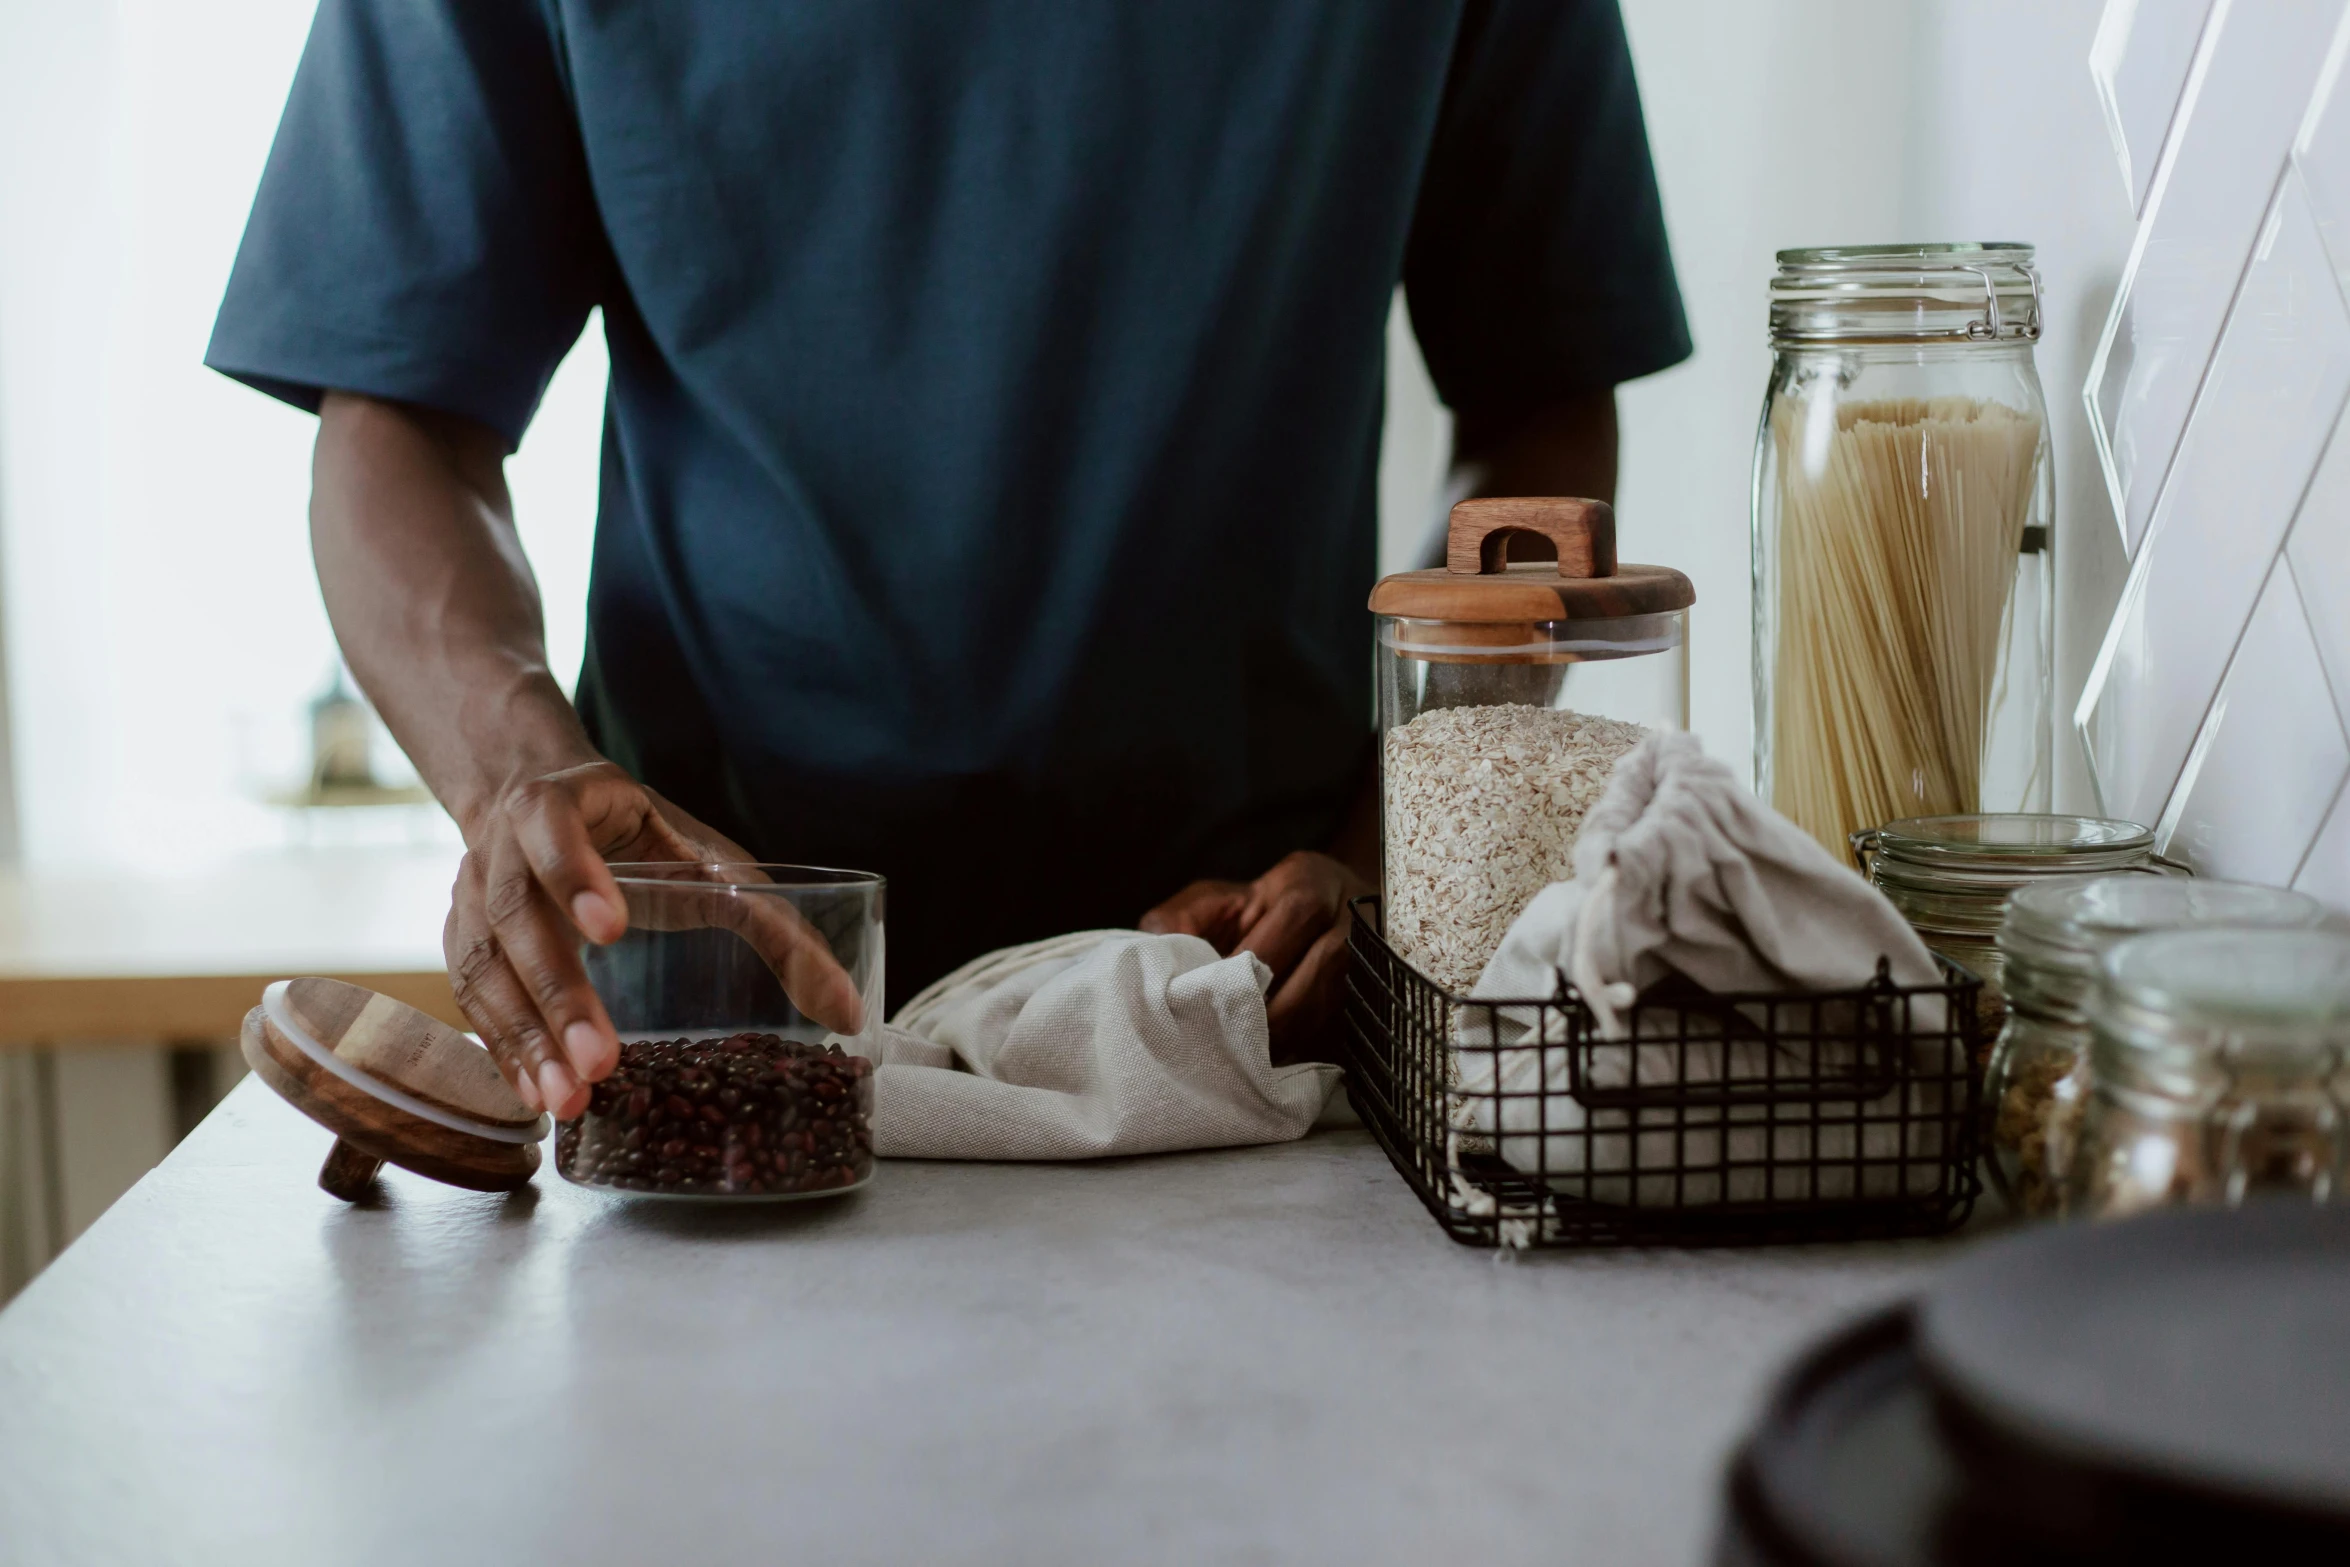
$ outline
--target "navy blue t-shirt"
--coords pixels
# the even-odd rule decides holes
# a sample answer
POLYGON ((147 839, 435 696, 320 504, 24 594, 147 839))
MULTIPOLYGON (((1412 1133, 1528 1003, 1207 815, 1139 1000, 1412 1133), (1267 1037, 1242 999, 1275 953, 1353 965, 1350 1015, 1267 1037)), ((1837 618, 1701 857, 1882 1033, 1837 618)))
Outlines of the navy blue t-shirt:
POLYGON ((208 349, 211 366, 308 408, 336 387, 468 415, 518 442, 556 365, 600 305, 611 366, 580 710, 617 762, 769 859, 873 868, 890 876, 891 989, 897 996, 987 947, 1083 926, 1124 925, 1193 876, 1253 877, 1286 851, 1327 841, 1368 766, 1375 495, 1387 302, 1400 277, 1435 385, 1451 406, 1498 418, 1658 370, 1688 353, 1626 43, 1612 0, 821 0, 323 0, 208 349))

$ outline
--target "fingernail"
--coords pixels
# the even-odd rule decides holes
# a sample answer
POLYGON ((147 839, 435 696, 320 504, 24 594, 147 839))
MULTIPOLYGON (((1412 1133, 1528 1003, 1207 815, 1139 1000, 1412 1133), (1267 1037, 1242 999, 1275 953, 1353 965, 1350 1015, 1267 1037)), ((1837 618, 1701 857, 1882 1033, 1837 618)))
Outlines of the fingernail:
POLYGON ((577 1088, 577 1082, 568 1068, 561 1063, 551 1059, 542 1062, 537 1072, 537 1083, 545 1104, 560 1113, 577 1088))
POLYGON ((618 921, 618 916, 607 899, 592 891, 582 891, 570 901, 575 924, 593 939, 601 939, 600 933, 607 931, 618 921))
POLYGON ((605 1035, 592 1024, 581 1019, 568 1026, 563 1035, 564 1049, 573 1070, 581 1080, 594 1081, 607 1074, 615 1058, 615 1053, 605 1035))
POLYGON ((512 1085, 519 1098, 525 1103, 526 1107, 535 1112, 543 1110, 544 1104, 537 1086, 526 1073, 518 1073, 512 1080, 512 1085))

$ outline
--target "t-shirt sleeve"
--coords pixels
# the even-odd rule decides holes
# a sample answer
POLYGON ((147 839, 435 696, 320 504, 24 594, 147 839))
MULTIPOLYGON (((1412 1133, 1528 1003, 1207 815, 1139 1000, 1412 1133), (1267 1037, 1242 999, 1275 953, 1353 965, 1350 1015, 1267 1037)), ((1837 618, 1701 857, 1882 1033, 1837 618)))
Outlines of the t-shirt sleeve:
POLYGON ((517 445, 555 369, 601 295, 610 267, 556 43, 538 0, 322 0, 302 57, 207 349, 207 365, 313 412, 328 388, 417 403, 479 420, 517 445))
POLYGON ((1460 32, 1406 250, 1404 281, 1412 320, 1436 390, 1453 409, 1503 417, 1652 373, 1688 357, 1691 343, 1673 270, 1629 50, 1616 0, 1470 0, 1460 32))

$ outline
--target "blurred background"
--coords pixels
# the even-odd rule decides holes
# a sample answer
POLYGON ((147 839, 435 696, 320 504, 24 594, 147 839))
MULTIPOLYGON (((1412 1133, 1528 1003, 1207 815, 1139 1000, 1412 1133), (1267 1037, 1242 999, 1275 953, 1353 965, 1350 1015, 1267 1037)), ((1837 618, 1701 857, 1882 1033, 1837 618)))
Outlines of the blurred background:
MULTIPOLYGON (((201 353, 310 16, 309 0, 0 0, 0 824, 0 1139, 0 1294, 98 1213, 221 1092, 238 1068, 216 1034, 219 998, 111 1040, 83 1032, 139 1022, 126 1011, 41 1012, 24 986, 43 962, 127 985, 173 968, 237 978, 228 927, 281 930, 273 960, 295 952, 339 972, 431 964, 456 836, 383 735, 361 746, 308 560, 305 523, 312 420, 202 368, 201 353), (325 854, 374 869, 319 878, 301 866, 325 854)), ((2132 242, 2135 214, 2088 64, 2102 0, 1623 0, 1696 357, 1621 394, 1623 554, 1682 567, 1698 584, 1692 635, 1693 725, 1715 753, 1743 767, 1749 749, 1748 485, 1753 433, 1768 370, 1765 290, 1779 247, 1906 240, 2018 240, 2039 246, 2050 325, 2038 358, 2055 421, 2060 715, 2070 715, 2127 571, 2079 395, 2132 242)), ((545 594, 556 666, 567 680, 579 663, 606 356, 591 322, 510 469, 522 530, 545 594)), ((1410 565, 1438 516, 1449 436, 1399 311, 1391 329, 1390 402, 1381 480, 1381 569, 1410 565)), ((2058 808, 2087 808, 2086 778, 2068 722, 2059 737, 2058 808)))

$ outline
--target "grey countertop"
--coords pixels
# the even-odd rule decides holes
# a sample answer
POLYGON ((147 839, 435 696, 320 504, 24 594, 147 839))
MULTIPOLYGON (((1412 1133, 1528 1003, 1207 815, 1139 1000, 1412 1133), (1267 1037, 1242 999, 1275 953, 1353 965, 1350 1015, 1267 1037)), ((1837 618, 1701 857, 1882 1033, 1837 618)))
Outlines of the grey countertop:
POLYGON ((1324 1132, 1296 1145, 1065 1166, 887 1163, 869 1190, 831 1203, 749 1210, 632 1202, 570 1187, 543 1170, 534 1191, 506 1198, 459 1192, 389 1169, 379 1205, 347 1209, 312 1184, 328 1136, 250 1080, 0 1316, 0 1562, 363 1563, 484 1562, 1481 1562, 1699 1563, 1710 1548, 1725 1456, 1783 1358, 1837 1321, 1902 1292, 1949 1253, 1934 1243, 1722 1252, 1552 1253, 1502 1261, 1445 1239, 1365 1134, 1324 1132))

